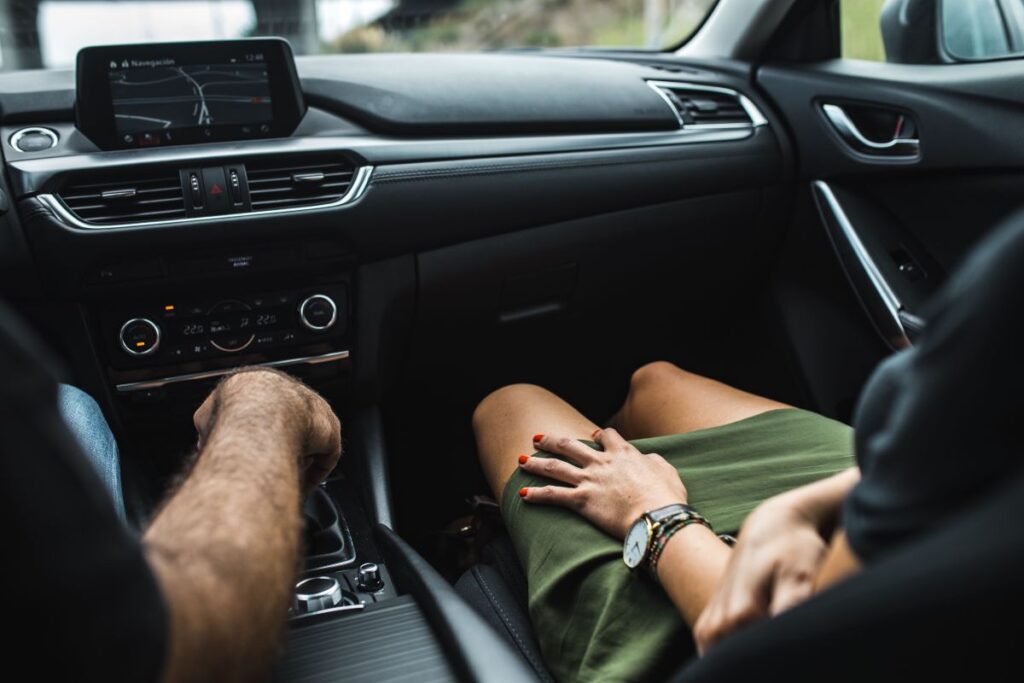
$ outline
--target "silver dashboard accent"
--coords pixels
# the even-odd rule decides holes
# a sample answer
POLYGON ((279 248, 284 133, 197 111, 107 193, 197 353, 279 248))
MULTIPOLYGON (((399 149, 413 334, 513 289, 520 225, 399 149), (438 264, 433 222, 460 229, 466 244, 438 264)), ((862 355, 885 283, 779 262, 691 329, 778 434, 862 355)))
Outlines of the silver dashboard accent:
POLYGON ((322 294, 315 294, 308 297, 301 302, 297 310, 300 321, 307 329, 317 332, 328 330, 334 325, 337 320, 337 306, 334 300, 329 296, 322 294), (308 320, 305 310, 307 306, 316 301, 325 301, 331 307, 331 315, 329 321, 322 325, 316 325, 308 320))
POLYGON ((307 173, 297 173, 292 175, 292 180, 296 183, 318 183, 323 182, 326 176, 323 172, 309 172, 307 173))
MULTIPOLYGON (((237 367, 225 368, 171 376, 155 379, 124 383, 116 385, 117 393, 126 393, 163 387, 169 385, 185 382, 216 378, 229 374, 237 369, 237 367)), ((255 364, 260 367, 279 368, 301 365, 313 365, 344 360, 350 358, 350 352, 345 350, 318 355, 278 360, 255 364)))
POLYGON ((70 210, 56 195, 47 193, 38 195, 38 200, 55 214, 62 222, 71 227, 86 230, 132 229, 137 228, 200 224, 204 223, 245 220, 249 221, 261 217, 308 212, 351 205, 359 201, 367 190, 374 167, 367 165, 356 168, 352 182, 346 193, 336 200, 326 203, 266 210, 173 219, 121 223, 93 224, 83 221, 73 214, 70 210))
POLYGON ((149 355, 155 352, 160 345, 161 339, 161 330, 157 324, 147 318, 133 318, 126 321, 121 327, 118 334, 118 338, 121 348, 132 357, 141 357, 149 355), (142 351, 130 348, 125 342, 124 335, 126 329, 131 325, 139 323, 148 325, 152 328, 155 334, 155 340, 152 346, 142 351))
POLYGON ((26 127, 18 130, 12 134, 9 140, 11 147, 20 152, 29 154, 36 152, 47 151, 57 146, 59 138, 58 134, 51 129, 42 127, 26 127), (50 146, 44 150, 25 150, 21 148, 19 143, 26 135, 42 135, 48 138, 51 142, 50 146))
MULTIPOLYGON (((889 285, 871 256, 827 182, 818 180, 812 183, 819 206, 823 212, 827 210, 863 271, 881 303, 888 320, 884 321, 884 328, 872 315, 872 320, 879 327, 879 331, 889 344, 897 349, 909 347, 912 343, 907 333, 902 316, 905 312, 901 301, 889 285)), ((871 308, 857 292, 867 310, 871 315, 871 308)), ((922 328, 925 321, 921 321, 922 328)))
POLYGON ((122 189, 102 191, 101 197, 103 200, 118 199, 125 199, 134 198, 137 194, 137 190, 134 188, 126 188, 122 189))
POLYGON ((666 102, 675 115, 681 129, 724 129, 748 129, 767 125, 768 121, 752 101, 740 92, 732 89, 723 87, 670 81, 648 80, 647 84, 666 102), (680 90, 694 92, 710 92, 735 97, 752 123, 691 124, 687 126, 673 103, 664 90, 680 90))

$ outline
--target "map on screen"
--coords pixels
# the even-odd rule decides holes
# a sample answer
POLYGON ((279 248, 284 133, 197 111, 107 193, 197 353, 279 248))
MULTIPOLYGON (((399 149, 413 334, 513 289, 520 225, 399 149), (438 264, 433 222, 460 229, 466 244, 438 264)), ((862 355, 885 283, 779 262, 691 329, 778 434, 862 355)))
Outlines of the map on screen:
POLYGON ((233 64, 173 65, 148 68, 112 69, 109 73, 112 101, 117 130, 121 135, 173 129, 227 125, 258 125, 272 122, 271 90, 265 64, 233 64))

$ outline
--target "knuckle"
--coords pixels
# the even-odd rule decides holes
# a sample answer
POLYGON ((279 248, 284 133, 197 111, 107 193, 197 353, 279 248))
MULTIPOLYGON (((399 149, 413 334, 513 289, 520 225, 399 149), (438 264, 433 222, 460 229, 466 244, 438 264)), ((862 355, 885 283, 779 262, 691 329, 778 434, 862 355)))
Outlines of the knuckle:
POLYGON ((572 441, 570 438, 564 436, 556 438, 555 446, 560 449, 566 449, 571 445, 572 441))

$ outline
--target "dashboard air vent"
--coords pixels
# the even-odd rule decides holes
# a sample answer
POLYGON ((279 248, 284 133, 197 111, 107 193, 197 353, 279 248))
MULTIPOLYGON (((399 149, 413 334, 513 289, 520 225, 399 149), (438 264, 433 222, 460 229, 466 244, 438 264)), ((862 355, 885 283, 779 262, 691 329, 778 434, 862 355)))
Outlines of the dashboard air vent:
POLYGON ((117 223, 127 223, 182 218, 186 216, 185 200, 179 174, 176 170, 142 171, 97 182, 93 179, 70 182, 57 194, 70 211, 82 221, 99 225, 117 223))
POLYGON ((329 159, 255 160, 246 163, 251 211, 260 211, 331 203, 345 196, 352 184, 355 167, 351 162, 336 157, 329 159))
POLYGON ((654 86, 675 109, 683 127, 706 126, 752 126, 754 122, 741 100, 740 96, 726 91, 707 90, 692 86, 674 86, 670 84, 660 83, 654 86))

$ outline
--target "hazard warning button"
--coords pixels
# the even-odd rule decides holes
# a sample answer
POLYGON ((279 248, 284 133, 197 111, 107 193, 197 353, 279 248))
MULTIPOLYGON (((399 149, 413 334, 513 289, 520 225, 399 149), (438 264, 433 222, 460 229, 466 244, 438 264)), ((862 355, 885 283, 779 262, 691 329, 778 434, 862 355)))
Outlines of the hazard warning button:
POLYGON ((223 167, 202 168, 203 187, 206 200, 206 208, 208 213, 216 214, 229 212, 232 206, 227 189, 226 177, 223 167))

